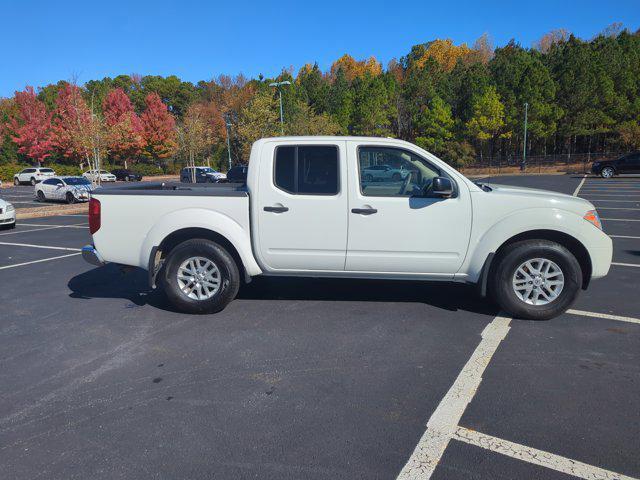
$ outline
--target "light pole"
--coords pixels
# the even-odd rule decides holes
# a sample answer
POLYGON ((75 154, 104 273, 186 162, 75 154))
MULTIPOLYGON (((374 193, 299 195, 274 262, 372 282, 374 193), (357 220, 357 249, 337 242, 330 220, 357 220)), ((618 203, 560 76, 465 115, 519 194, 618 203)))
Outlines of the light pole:
POLYGON ((281 130, 281 134, 284 135, 284 122, 283 113, 282 92, 282 88, 280 87, 287 85, 291 85, 291 81, 284 81, 280 82, 274 82, 268 85, 271 87, 276 87, 278 90, 279 95, 280 111, 281 130))
POLYGON ((524 124, 524 132, 523 153, 522 170, 526 172, 526 162, 527 140, 527 123, 528 117, 528 103, 525 102, 524 105, 525 109, 524 124))
POLYGON ((229 171, 232 167, 232 162, 231 153, 230 140, 231 128, 232 126, 229 113, 225 113, 225 121, 227 132, 227 141, 228 153, 229 171))

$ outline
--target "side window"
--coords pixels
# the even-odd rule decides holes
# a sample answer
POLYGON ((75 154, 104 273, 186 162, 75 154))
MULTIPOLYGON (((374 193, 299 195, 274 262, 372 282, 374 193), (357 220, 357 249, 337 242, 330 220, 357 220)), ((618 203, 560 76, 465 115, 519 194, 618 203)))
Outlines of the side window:
POLYGON ((636 165, 640 165, 640 153, 636 153, 629 156, 627 162, 628 164, 636 166, 636 165))
POLYGON ((35 173, 36 171, 36 169, 34 168, 28 168, 23 171, 23 173, 35 173))
POLYGON ((433 178, 441 175, 440 171, 427 161, 411 152, 399 148, 377 147, 359 147, 358 152, 361 191, 364 196, 395 196, 406 197, 428 194, 433 178))
POLYGON ((48 179, 42 182, 42 183, 46 185, 55 185, 60 181, 57 179, 48 179))
POLYGON ((274 167, 274 184, 282 190, 295 194, 320 195, 336 195, 339 191, 338 147, 334 146, 282 146, 276 148, 274 167))

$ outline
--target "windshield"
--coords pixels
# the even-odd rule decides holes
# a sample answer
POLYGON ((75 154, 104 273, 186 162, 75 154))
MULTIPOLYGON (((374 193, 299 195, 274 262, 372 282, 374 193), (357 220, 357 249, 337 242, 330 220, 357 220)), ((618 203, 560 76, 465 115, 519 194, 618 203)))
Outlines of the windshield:
POLYGON ((64 178, 64 182, 65 181, 67 185, 89 185, 92 183, 85 178, 79 177, 72 177, 70 178, 64 178))
POLYGON ((201 167, 203 168, 198 168, 199 173, 200 172, 209 173, 217 173, 215 170, 209 167, 201 167))

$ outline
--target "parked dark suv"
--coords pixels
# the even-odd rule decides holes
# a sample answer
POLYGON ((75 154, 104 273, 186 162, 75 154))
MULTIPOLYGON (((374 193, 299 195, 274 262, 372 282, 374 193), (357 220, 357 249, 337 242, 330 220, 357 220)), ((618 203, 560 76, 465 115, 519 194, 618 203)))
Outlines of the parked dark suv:
POLYGON ((127 169, 117 169, 110 172, 115 176, 117 181, 142 181, 142 175, 127 169))
POLYGON ((230 169, 227 173, 227 181, 234 183, 246 183, 247 178, 248 166, 244 165, 238 165, 240 166, 235 166, 230 169))
POLYGON ((604 178, 609 178, 619 174, 640 174, 640 151, 624 155, 614 160, 604 161, 599 162, 597 161, 592 164, 592 173, 602 176, 604 178))

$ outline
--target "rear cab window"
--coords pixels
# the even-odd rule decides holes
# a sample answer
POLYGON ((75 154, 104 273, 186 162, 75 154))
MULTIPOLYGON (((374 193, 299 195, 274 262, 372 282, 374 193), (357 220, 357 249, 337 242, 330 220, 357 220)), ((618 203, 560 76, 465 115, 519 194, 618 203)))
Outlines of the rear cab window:
POLYGON ((334 145, 287 145, 277 147, 275 151, 273 178, 274 185, 278 188, 291 194, 304 195, 337 195, 340 189, 339 174, 339 160, 338 147, 334 145))

